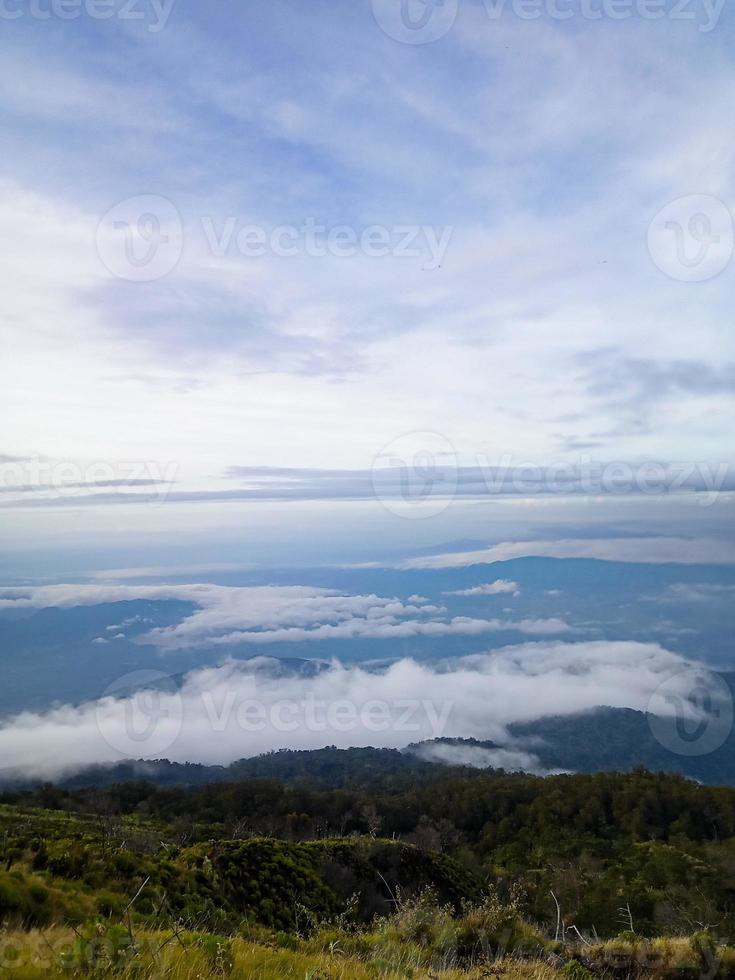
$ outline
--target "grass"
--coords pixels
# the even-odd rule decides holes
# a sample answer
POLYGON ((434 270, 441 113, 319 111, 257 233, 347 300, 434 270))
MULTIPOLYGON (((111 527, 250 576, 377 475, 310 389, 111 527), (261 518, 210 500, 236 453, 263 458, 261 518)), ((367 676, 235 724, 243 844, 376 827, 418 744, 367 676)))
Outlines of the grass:
POLYGON ((28 930, 0 931, 0 979, 31 980, 74 978, 133 980, 276 980, 295 977, 304 980, 487 980, 631 980, 725 980, 735 977, 735 949, 719 946, 704 932, 691 937, 646 940, 630 938, 576 947, 550 943, 524 922, 515 923, 511 940, 505 947, 477 942, 496 910, 470 909, 466 915, 452 919, 446 910, 419 899, 365 929, 337 924, 321 928, 306 938, 271 931, 259 925, 244 925, 239 935, 227 936, 185 930, 175 925, 168 930, 134 931, 133 926, 100 919, 75 929, 59 926, 28 930))
POLYGON ((296 948, 283 948, 277 940, 256 942, 242 937, 230 939, 193 933, 145 933, 137 936, 134 950, 100 933, 97 944, 85 945, 73 931, 59 928, 26 932, 8 932, 0 935, 0 974, 10 980, 52 980, 73 977, 118 977, 122 980, 194 980, 223 977, 264 980, 299 978, 306 980, 419 980, 433 978, 444 980, 476 980, 496 976, 511 980, 559 980, 559 972, 544 962, 505 960, 493 967, 483 963, 464 969, 434 969, 425 965, 422 952, 409 944, 389 960, 373 955, 347 955, 338 944, 319 950, 313 943, 298 943, 296 948))

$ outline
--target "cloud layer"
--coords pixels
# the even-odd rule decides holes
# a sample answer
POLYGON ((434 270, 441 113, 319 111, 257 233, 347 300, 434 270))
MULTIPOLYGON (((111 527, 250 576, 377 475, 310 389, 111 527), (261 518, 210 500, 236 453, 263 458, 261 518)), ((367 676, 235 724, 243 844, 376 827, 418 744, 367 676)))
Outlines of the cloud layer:
POLYGON ((481 549, 422 556, 404 560, 397 566, 403 569, 427 569, 458 568, 507 560, 520 557, 543 557, 604 560, 609 561, 654 564, 735 564, 735 544, 728 540, 717 540, 705 538, 691 539, 672 537, 654 537, 640 536, 597 539, 588 538, 503 542, 481 549))
POLYGON ((536 766, 532 749, 512 744, 505 726, 550 714, 565 714, 604 705, 645 709, 653 693, 687 666, 681 658, 656 644, 628 642, 567 643, 545 640, 430 666, 406 658, 379 672, 335 662, 313 675, 287 675, 269 660, 235 661, 190 673, 179 686, 158 673, 123 678, 110 695, 94 703, 60 707, 43 714, 24 713, 6 721, 0 729, 0 754, 5 764, 29 775, 52 775, 64 769, 134 757, 222 764, 280 747, 315 748, 330 744, 339 746, 372 745, 396 747, 438 736, 492 739, 506 751, 486 761, 532 769, 536 766), (144 689, 131 698, 130 684, 144 689))
POLYGON ((509 620, 472 618, 463 616, 447 618, 445 610, 420 597, 412 597, 407 601, 373 595, 344 595, 332 590, 301 586, 273 586, 233 587, 205 584, 156 586, 100 585, 57 585, 26 589, 14 588, 0 589, 0 609, 66 608, 141 600, 176 600, 193 603, 195 611, 176 625, 155 628, 138 637, 136 642, 152 644, 164 650, 171 650, 244 643, 259 644, 362 638, 380 639, 460 635, 477 636, 490 632, 513 631, 532 636, 554 635, 570 632, 572 628, 560 618, 509 620))

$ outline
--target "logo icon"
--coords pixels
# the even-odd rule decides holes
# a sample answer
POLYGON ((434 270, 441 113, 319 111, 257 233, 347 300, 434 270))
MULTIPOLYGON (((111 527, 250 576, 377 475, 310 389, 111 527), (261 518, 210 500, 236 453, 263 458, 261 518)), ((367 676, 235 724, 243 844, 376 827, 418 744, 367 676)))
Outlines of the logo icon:
POLYGON ((459 0, 372 0, 373 13, 376 21, 385 34, 398 42, 415 45, 430 43, 446 35, 453 26, 457 16, 459 0))
POLYGON ((404 435, 392 441, 375 457, 371 471, 373 493, 386 509, 398 516, 414 519, 423 519, 434 516, 446 510, 456 495, 458 482, 458 467, 457 456, 453 446, 443 435, 429 431, 419 431, 404 435))
POLYGON ((141 195, 124 200, 117 204, 104 215, 97 228, 96 241, 98 255, 105 266, 117 278, 137 282, 149 282, 161 279, 173 271, 180 259, 183 249, 183 230, 181 216, 171 201, 166 198, 155 195, 141 195))
POLYGON ((169 675, 155 670, 139 670, 125 675, 109 685, 95 706, 97 727, 104 741, 125 758, 156 758, 166 753, 179 737, 183 724, 183 702, 176 684, 169 675))
POLYGON ((648 247, 651 257, 658 268, 672 279, 684 282, 703 282, 716 277, 728 266, 735 248, 735 229, 732 216, 726 205, 716 197, 704 195, 694 195, 673 201, 660 211, 653 220, 648 230, 648 247))
POLYGON ((733 725, 733 701, 731 691, 723 678, 705 668, 685 670, 670 677, 662 683, 652 695, 647 708, 649 724, 652 734, 662 746, 677 755, 693 757, 706 755, 715 751, 723 745, 731 733, 733 725))

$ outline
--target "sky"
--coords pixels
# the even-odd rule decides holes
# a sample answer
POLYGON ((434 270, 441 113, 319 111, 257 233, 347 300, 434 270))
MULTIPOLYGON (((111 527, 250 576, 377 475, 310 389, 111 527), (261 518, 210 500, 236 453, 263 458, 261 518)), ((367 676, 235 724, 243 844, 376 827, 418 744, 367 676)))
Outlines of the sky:
MULTIPOLYGON (((603 704, 643 710, 665 677, 692 662, 730 668, 735 526, 733 293, 735 216, 735 11, 722 0, 250 0, 210 5, 186 0, 0 0, 0 267, 4 270, 0 336, 0 631, 6 676, 0 704, 0 749, 10 763, 40 770, 49 739, 64 745, 64 764, 115 759, 131 745, 87 739, 88 725, 123 711, 127 694, 103 693, 121 673, 162 668, 176 676, 175 708, 191 715, 170 757, 213 761, 235 758, 240 736, 201 739, 202 691, 249 690, 259 669, 241 666, 248 657, 317 659, 333 667, 308 679, 317 697, 416 688, 434 705, 447 687, 459 712, 443 734, 499 737, 510 722, 603 704)), ((263 704, 305 681, 261 678, 263 704)), ((253 743, 255 750, 282 746, 281 729, 253 743)), ((403 744, 394 727, 380 744, 403 744)), ((323 744, 304 728, 300 745, 323 744)), ((437 734, 427 717, 419 735, 437 734)))
MULTIPOLYGON (((1 540, 9 547, 19 525, 25 547, 101 520, 112 532, 144 533, 152 518, 127 503, 183 503, 165 519, 185 531, 192 510, 252 499, 390 498, 370 477, 399 461, 421 482, 424 463, 441 472, 435 492, 478 492, 462 478, 474 468, 689 465, 727 490, 733 458, 732 219, 734 209, 732 11, 705 1, 657 5, 640 2, 535 4, 404 0, 410 29, 402 24, 398 0, 214 5, 130 3, 99 7, 88 0, 23 7, 7 0, 2 9, 3 150, 0 165, 0 251, 5 276, 0 385, 4 421, 0 471, 1 540), (37 512, 53 507, 53 532, 37 512), (89 515, 102 505, 116 514, 89 515)), ((194 523, 238 524, 245 509, 227 508, 194 523)), ((583 494, 608 493, 597 477, 583 494)), ((518 495, 537 497, 533 480, 518 495)))

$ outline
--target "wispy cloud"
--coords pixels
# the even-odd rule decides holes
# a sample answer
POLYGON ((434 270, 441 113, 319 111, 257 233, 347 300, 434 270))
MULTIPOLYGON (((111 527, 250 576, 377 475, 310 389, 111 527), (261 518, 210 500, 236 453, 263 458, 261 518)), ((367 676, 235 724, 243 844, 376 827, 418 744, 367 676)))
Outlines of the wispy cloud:
POLYGON ((485 584, 465 589, 445 592, 444 595, 463 597, 486 596, 510 594, 515 597, 520 596, 521 590, 518 583, 508 580, 499 579, 491 583, 485 584))
POLYGON ((513 771, 523 771, 547 775, 547 771, 541 767, 537 756, 530 752, 519 747, 490 747, 452 742, 427 741, 417 746, 411 752, 422 759, 446 765, 471 767, 480 769, 497 768, 513 771))
POLYGON ((731 585, 708 583, 700 584, 675 584, 670 586, 666 598, 672 601, 682 600, 687 601, 727 600, 735 596, 735 585, 731 585))
MULTIPOLYGON (((497 498, 592 497, 659 496, 688 493, 700 495, 708 505, 720 495, 735 491, 735 465, 700 463, 663 463, 657 460, 605 462, 588 457, 584 463, 560 462, 553 466, 515 465, 484 459, 480 465, 459 465, 455 459, 443 459, 430 453, 422 455, 421 436, 417 433, 416 458, 421 462, 414 464, 411 457, 403 463, 385 467, 377 464, 369 469, 334 469, 231 466, 223 474, 228 486, 186 490, 168 489, 164 497, 168 503, 354 501, 394 501, 399 505, 417 502, 493 499, 497 498)), ((145 487, 158 484, 173 485, 172 479, 120 480, 9 486, 0 492, 17 493, 17 498, 0 503, 0 507, 86 506, 161 502, 161 493, 145 493, 145 487), (53 497, 26 498, 25 492, 54 489, 53 497), (82 495, 69 492, 80 488, 89 491, 82 495), (139 491, 134 494, 119 492, 126 488, 139 491)))
POLYGON ((481 549, 409 558, 399 563, 398 567, 404 569, 457 568, 503 561, 519 557, 589 558, 609 561, 656 564, 735 564, 735 544, 727 540, 670 538, 664 537, 619 537, 603 539, 571 539, 504 542, 481 549))
MULTIPOLYGON (((735 168, 727 131, 734 75, 729 18, 708 34, 671 22, 527 22, 513 16, 490 20, 481 3, 464 3, 454 31, 430 50, 397 44, 379 29, 367 6, 319 2, 303 8, 277 0, 210 11, 178 3, 163 31, 152 35, 144 25, 81 18, 40 27, 26 19, 6 23, 2 39, 6 118, 0 224, 8 355, 2 365, 3 416, 14 423, 6 453, 125 459, 133 441, 140 458, 178 461, 182 472, 176 502, 369 499, 369 466, 382 447, 406 431, 438 431, 458 448, 458 495, 474 494, 472 462, 513 452, 544 467, 594 451, 604 460, 693 460, 730 463, 733 345, 722 329, 731 308, 728 276, 700 285, 673 282, 653 264, 646 250, 647 225, 665 204, 690 193, 714 194, 733 208, 735 168), (236 244, 244 228, 300 227, 309 217, 328 228, 414 225, 453 229, 441 268, 397 257, 246 256, 236 244), (176 268, 160 282, 126 283, 106 270, 93 246, 99 220, 118 201, 155 194, 170 200, 181 216, 184 246, 176 268), (230 486, 220 481, 246 431, 249 460, 271 468, 270 475, 232 471, 230 486), (214 250, 203 228, 225 229, 235 228, 230 247, 214 250), (88 147, 94 146, 97 179, 88 181, 88 147), (284 463, 302 470, 290 478, 272 469, 284 463)), ((86 505, 130 502, 113 493, 91 496, 86 505)))

